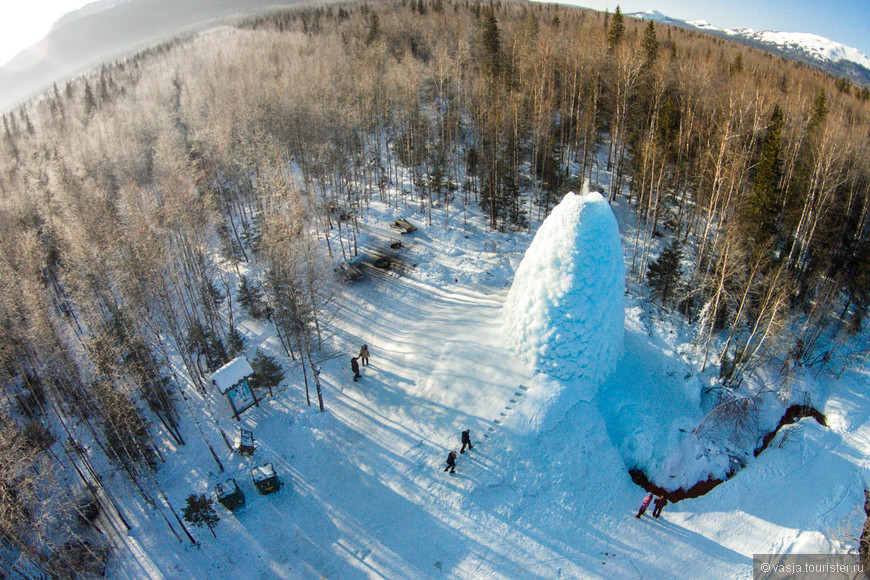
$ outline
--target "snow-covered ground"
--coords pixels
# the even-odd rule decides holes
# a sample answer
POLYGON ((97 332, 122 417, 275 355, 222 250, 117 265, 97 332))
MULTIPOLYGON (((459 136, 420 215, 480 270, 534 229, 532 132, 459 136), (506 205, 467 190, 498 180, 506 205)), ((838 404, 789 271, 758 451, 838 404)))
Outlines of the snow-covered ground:
MULTIPOLYGON (((206 528, 192 528, 199 545, 176 539, 160 515, 174 519, 166 507, 145 505, 133 491, 118 500, 133 526, 108 567, 110 577, 141 578, 750 578, 753 552, 829 552, 848 548, 862 527, 866 454, 870 446, 870 408, 866 373, 849 370, 840 380, 793 373, 793 392, 810 389, 831 427, 807 419, 783 429, 767 450, 707 495, 667 506, 660 519, 633 517, 646 492, 632 482, 627 469, 640 466, 655 478, 687 479, 717 468, 715 448, 691 434, 706 415, 702 391, 715 384, 714 370, 701 375, 688 328, 626 294, 622 353, 595 395, 564 409, 553 425, 536 432, 521 427, 515 416, 534 412, 530 389, 542 380, 532 364, 508 348, 502 310, 515 274, 533 234, 488 232, 480 219, 453 211, 446 227, 443 214, 427 217, 375 203, 363 218, 361 245, 365 278, 341 286, 332 344, 342 355, 321 365, 326 413, 306 406, 301 374, 291 368, 285 385, 235 422, 226 401, 216 391, 203 400, 188 388, 192 408, 211 411, 198 414, 203 435, 186 420, 186 446, 162 450, 168 460, 159 470, 158 479, 178 512, 190 493, 211 493, 215 484, 234 476, 247 497, 247 505, 233 513, 216 504, 220 519, 213 538, 206 528), (251 483, 250 468, 271 461, 285 485, 278 493, 261 497, 251 483), (253 430, 257 448, 252 458, 235 454, 223 443, 217 424, 236 443, 240 427, 253 430), (456 474, 443 472, 447 451, 459 448, 461 430, 470 429, 474 448, 459 456, 456 474), (365 342, 372 356, 359 382, 352 381, 349 360, 365 342), (383 272, 368 265, 376 252, 395 252, 403 267, 383 272), (410 219, 419 229, 404 237, 386 226, 398 216, 410 219), (225 468, 221 474, 203 439, 209 439, 225 468), (388 246, 398 239, 404 246, 396 251, 388 246)), ((279 356, 281 351, 267 327, 247 320, 240 327, 252 356, 257 347, 279 356)), ((616 202, 614 207, 624 241, 632 239, 633 212, 616 202)), ((775 425, 782 408, 770 401, 768 414, 775 425)), ((111 485, 126 486, 119 474, 111 485)), ((556 276, 542 268, 538 276, 556 276)))

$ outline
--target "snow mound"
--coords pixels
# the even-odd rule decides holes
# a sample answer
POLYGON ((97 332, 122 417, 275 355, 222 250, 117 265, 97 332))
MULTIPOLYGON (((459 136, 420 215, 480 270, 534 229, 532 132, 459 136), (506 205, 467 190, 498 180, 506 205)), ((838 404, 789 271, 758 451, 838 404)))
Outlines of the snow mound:
MULTIPOLYGON (((622 350, 624 327, 624 263, 617 221, 609 205, 598 191, 580 195, 570 192, 560 202, 539 228, 518 268, 503 310, 503 325, 508 346, 537 371, 558 380, 538 379, 529 394, 537 394, 542 407, 550 407, 562 394, 559 389, 570 395, 571 401, 561 400, 559 406, 564 409, 581 400, 592 400, 601 381, 612 371, 622 350)), ((542 408, 533 414, 537 415, 547 412, 542 408)), ((539 419, 530 418, 532 423, 539 423, 539 419)))

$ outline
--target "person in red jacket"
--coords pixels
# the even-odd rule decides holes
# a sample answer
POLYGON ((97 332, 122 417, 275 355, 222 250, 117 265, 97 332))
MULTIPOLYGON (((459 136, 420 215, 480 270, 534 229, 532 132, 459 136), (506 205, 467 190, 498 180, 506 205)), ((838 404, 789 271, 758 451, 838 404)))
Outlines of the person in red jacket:
POLYGON ((644 499, 638 512, 635 518, 640 518, 644 513, 652 501, 653 499, 653 493, 648 493, 644 499))

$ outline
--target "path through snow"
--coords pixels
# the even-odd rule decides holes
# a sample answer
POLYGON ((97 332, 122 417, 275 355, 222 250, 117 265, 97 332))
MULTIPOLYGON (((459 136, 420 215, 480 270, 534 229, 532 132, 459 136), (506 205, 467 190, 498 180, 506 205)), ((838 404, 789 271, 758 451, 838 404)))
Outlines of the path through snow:
MULTIPOLYGON (((500 314, 509 281, 528 243, 528 236, 465 231, 458 215, 451 230, 428 224, 404 240, 406 262, 417 266, 404 272, 370 272, 364 280, 341 288, 335 343, 345 354, 322 365, 326 414, 305 406, 301 382, 294 371, 289 385, 242 416, 241 426, 254 430, 258 447, 251 459, 230 453, 213 431, 206 431, 227 469, 220 474, 201 439, 188 425, 187 442, 158 473, 172 503, 180 508, 189 493, 210 493, 216 482, 235 476, 247 495, 248 505, 233 514, 218 506, 217 540, 204 529, 193 530, 202 545, 192 548, 176 541, 152 508, 127 497, 123 507, 135 525, 129 539, 137 550, 112 562, 110 574, 135 579, 159 569, 164 578, 542 578, 751 578, 751 554, 783 550, 830 551, 829 539, 861 529, 854 517, 862 501, 870 430, 865 376, 853 373, 832 388, 824 410, 832 426, 829 431, 808 420, 783 430, 768 450, 732 479, 703 497, 668 506, 659 520, 633 517, 644 492, 629 479, 624 458, 654 464, 679 428, 691 428, 700 416, 697 395, 706 377, 691 376, 675 335, 652 333, 637 303, 627 299, 625 353, 595 402, 578 402, 551 430, 534 435, 511 430, 509 418, 524 406, 532 371, 504 348, 500 314), (272 461, 286 486, 273 496, 258 496, 250 482, 250 467, 272 461), (460 456, 456 475, 442 472, 447 451, 459 447, 459 431, 470 427, 475 449, 460 456), (373 354, 360 382, 352 382, 348 359, 366 342, 373 354)), ((277 354, 267 330, 249 321, 240 325, 251 349, 258 345, 277 354)), ((209 394, 224 431, 238 433, 225 401, 209 394)), ((373 227, 401 216, 395 211, 375 203, 369 219, 373 227)), ((369 234, 360 240, 364 253, 377 250, 390 240, 369 234)))

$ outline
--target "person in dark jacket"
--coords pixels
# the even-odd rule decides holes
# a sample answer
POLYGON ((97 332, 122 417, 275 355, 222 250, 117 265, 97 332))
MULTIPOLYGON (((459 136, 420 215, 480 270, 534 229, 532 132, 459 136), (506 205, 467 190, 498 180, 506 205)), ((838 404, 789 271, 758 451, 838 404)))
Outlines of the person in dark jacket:
POLYGON ((645 497, 637 514, 635 518, 639 518, 643 515, 653 499, 653 493, 648 493, 645 497))
POLYGON ((663 508, 668 504, 668 500, 662 495, 656 498, 654 502, 654 509, 652 514, 654 518, 659 518, 660 515, 663 508))
POLYGON ((354 373, 354 377, 353 380, 356 381, 361 377, 360 373, 360 369, 357 357, 352 357, 351 362, 351 369, 354 373))
POLYGON ((453 449, 448 453, 447 460, 447 466, 444 470, 445 472, 450 471, 450 473, 455 473, 456 461, 457 454, 453 449))
POLYGON ((369 350, 366 344, 362 344, 358 357, 362 365, 364 366, 368 365, 369 361, 369 350))
POLYGON ((461 432, 461 438, 462 446, 459 454, 463 454, 467 445, 468 449, 473 449, 470 438, 470 430, 466 430, 461 432))

